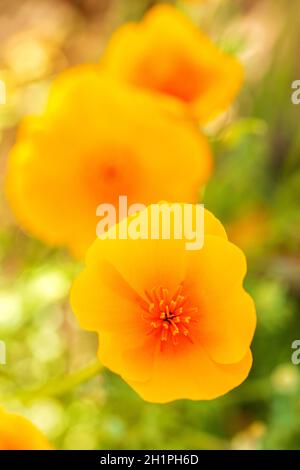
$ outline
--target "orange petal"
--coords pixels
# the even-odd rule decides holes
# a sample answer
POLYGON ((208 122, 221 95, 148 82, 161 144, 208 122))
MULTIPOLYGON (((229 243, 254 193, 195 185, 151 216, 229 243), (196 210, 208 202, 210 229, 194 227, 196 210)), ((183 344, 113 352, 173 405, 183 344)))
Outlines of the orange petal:
POLYGON ((223 226, 219 220, 208 210, 204 208, 204 228, 205 236, 210 235, 212 235, 227 239, 227 235, 225 230, 223 226))
POLYGON ((102 259, 96 259, 94 264, 89 264, 85 270, 75 280, 71 290, 70 300, 72 308, 78 319, 82 327, 94 331, 105 331, 131 329, 135 331, 138 329, 145 334, 146 330, 146 325, 142 318, 143 311, 140 305, 141 298, 124 279, 112 264, 102 259))
POLYGON ((179 399, 204 400, 214 399, 228 392, 242 383, 247 377, 252 364, 252 356, 249 350, 243 359, 238 363, 222 365, 212 361, 205 351, 199 347, 192 345, 187 349, 185 354, 178 353, 172 356, 168 355, 160 355, 157 359, 153 368, 151 380, 141 382, 129 380, 123 375, 124 380, 145 400, 152 402, 164 403, 179 399))
POLYGON ((28 420, 22 416, 7 412, 0 408, 0 450, 50 450, 51 447, 45 436, 28 420))
MULTIPOLYGON (((165 239, 144 239, 132 240, 134 239, 116 240, 107 238, 107 239, 97 239, 87 253, 87 265, 97 262, 102 259, 111 263, 124 279, 141 297, 145 297, 145 291, 157 287, 166 287, 171 293, 175 292, 179 285, 184 279, 186 267, 184 240, 165 239)), ((150 211, 152 206, 148 206, 147 213, 149 216, 148 220, 151 220, 150 211)), ((125 227, 126 221, 123 221, 117 228, 125 227)))
POLYGON ((255 306, 253 301, 249 294, 239 287, 234 292, 230 292, 228 298, 220 300, 215 298, 208 310, 202 315, 200 324, 202 344, 212 359, 219 363, 226 364, 232 363, 241 360, 250 346, 254 333, 256 325, 256 317, 255 306))
POLYGON ((203 248, 201 250, 193 252, 187 252, 187 261, 188 265, 185 283, 186 287, 192 295, 193 299, 200 308, 205 313, 208 308, 211 313, 216 298, 226 298, 237 286, 241 286, 246 272, 246 260, 242 251, 237 247, 223 238, 217 237, 210 235, 206 235, 203 248))
POLYGON ((169 5, 157 5, 151 9, 140 23, 125 25, 118 30, 112 38, 104 56, 103 65, 110 73, 134 86, 144 89, 160 99, 160 104, 163 108, 176 111, 175 104, 166 104, 166 97, 182 104, 182 109, 178 105, 177 112, 186 113, 187 111, 202 122, 206 122, 228 107, 240 88, 243 78, 243 69, 238 61, 215 46, 188 18, 175 8, 169 5))
POLYGON ((159 345, 151 335, 143 334, 133 324, 131 329, 126 328, 115 331, 111 334, 107 333, 99 335, 99 344, 98 355, 101 363, 119 375, 126 371, 126 376, 132 380, 145 381, 151 377, 155 358, 159 345))

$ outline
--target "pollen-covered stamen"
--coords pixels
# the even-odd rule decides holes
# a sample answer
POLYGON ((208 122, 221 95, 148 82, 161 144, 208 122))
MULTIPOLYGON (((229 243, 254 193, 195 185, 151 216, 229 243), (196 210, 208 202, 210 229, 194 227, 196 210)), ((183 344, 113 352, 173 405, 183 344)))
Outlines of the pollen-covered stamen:
POLYGON ((178 344, 178 339, 182 336, 186 337, 191 340, 189 327, 191 322, 197 322, 195 316, 198 311, 198 307, 190 307, 186 305, 188 299, 183 293, 183 286, 180 285, 174 295, 171 298, 168 289, 162 287, 154 288, 150 292, 144 291, 148 300, 142 308, 147 312, 142 316, 145 320, 149 321, 151 329, 148 334, 160 331, 160 338, 162 342, 166 342, 170 336, 172 339, 173 344, 178 344))

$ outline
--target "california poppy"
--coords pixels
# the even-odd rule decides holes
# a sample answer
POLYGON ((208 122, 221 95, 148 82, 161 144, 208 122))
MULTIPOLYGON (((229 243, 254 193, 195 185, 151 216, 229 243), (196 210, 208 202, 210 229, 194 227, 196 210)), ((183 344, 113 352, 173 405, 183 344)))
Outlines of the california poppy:
POLYGON ((0 450, 50 450, 51 447, 45 436, 28 420, 22 416, 13 413, 9 413, 0 407, 0 450))
POLYGON ((243 70, 241 64, 232 56, 222 51, 183 14, 178 10, 170 5, 161 4, 152 8, 140 23, 132 23, 126 24, 117 30, 108 45, 101 64, 113 75, 129 84, 146 90, 159 98, 161 103, 165 105, 165 99, 170 98, 177 101, 181 108, 177 110, 187 114, 203 123, 213 118, 228 107, 239 90, 243 79, 243 70))
POLYGON ((207 141, 194 127, 168 119, 158 108, 156 103, 143 93, 131 90, 101 73, 98 66, 77 66, 64 73, 54 82, 45 113, 41 117, 29 118, 22 125, 15 145, 10 153, 6 183, 6 193, 11 206, 21 226, 33 235, 50 244, 67 246, 76 256, 81 257, 96 235, 96 207, 102 203, 116 204, 120 195, 126 195, 129 203, 150 203, 164 199, 197 202, 199 188, 207 181, 211 168, 211 153, 207 141))
MULTIPOLYGON (((210 212, 205 211, 204 224, 204 247, 196 251, 186 251, 184 239, 176 239, 172 230, 170 239, 109 239, 109 231, 106 238, 96 240, 87 252, 85 269, 75 281, 71 293, 71 304, 82 328, 98 332, 99 338, 99 358, 105 366, 121 376, 141 397, 148 401, 161 403, 183 398, 197 400, 213 399, 231 390, 246 379, 252 364, 250 345, 254 333, 256 320, 255 309, 253 301, 242 285, 246 270, 246 262, 242 251, 228 241, 224 228, 210 212)), ((151 206, 146 209, 150 218, 151 206)))

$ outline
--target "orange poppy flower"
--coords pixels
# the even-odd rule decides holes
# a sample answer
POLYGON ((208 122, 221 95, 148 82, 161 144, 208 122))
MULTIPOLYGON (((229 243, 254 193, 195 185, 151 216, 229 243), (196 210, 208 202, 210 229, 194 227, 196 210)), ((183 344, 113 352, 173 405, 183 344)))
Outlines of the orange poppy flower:
POLYGON ((80 258, 96 236, 96 207, 102 203, 117 204, 119 195, 127 195, 129 204, 158 202, 161 198, 177 201, 196 202, 199 188, 206 181, 211 170, 211 153, 206 139, 200 135, 194 127, 170 120, 158 110, 154 101, 143 93, 134 92, 101 73, 98 66, 77 66, 58 78, 53 87, 44 116, 26 119, 9 159, 6 186, 8 200, 21 226, 40 239, 52 245, 65 245, 80 258))
POLYGON ((51 447, 47 440, 41 432, 29 421, 25 418, 19 415, 7 412, 4 409, 0 408, 0 450, 50 450, 51 447))
POLYGON ((113 75, 133 85, 158 94, 161 102, 162 97, 176 99, 183 109, 202 122, 206 122, 228 107, 240 88, 243 77, 243 68, 236 59, 220 50, 184 15, 170 5, 158 5, 150 10, 141 23, 129 23, 120 28, 113 36, 104 55, 103 64, 113 75))
MULTIPOLYGON (((99 360, 107 367, 119 375, 143 398, 148 401, 161 403, 183 398, 197 400, 213 399, 229 391, 246 379, 252 364, 250 345, 255 329, 256 319, 254 303, 251 298, 244 290, 242 284, 246 271, 246 260, 241 250, 229 242, 223 226, 210 212, 205 211, 204 224, 204 244, 202 249, 195 251, 186 251, 184 239, 176 239, 172 230, 170 239, 108 239, 97 239, 87 252, 86 267, 75 281, 71 293, 71 305, 82 327, 97 332, 99 336, 99 360)), ((151 219, 151 205, 145 210, 151 219)), ((194 219, 196 206, 192 206, 194 219)))

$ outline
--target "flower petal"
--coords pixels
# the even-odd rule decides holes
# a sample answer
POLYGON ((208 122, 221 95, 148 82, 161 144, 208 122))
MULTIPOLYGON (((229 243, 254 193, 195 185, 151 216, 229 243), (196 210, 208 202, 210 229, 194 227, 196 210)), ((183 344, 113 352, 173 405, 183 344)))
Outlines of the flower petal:
POLYGON ((99 334, 99 343, 98 356, 102 364, 121 376, 121 374, 126 369, 126 376, 132 380, 143 381, 147 380, 151 377, 155 359, 159 343, 151 336, 147 336, 143 334, 133 325, 131 329, 121 329, 112 333, 99 334))
POLYGON ((114 266, 105 260, 101 259, 84 270, 76 279, 72 287, 70 299, 72 307, 82 327, 94 331, 101 331, 124 330, 124 328, 136 330, 138 328, 145 333, 146 329, 145 323, 142 318, 143 311, 140 305, 141 301, 140 297, 132 288, 114 267, 114 266))
POLYGON ((187 273, 185 283, 186 288, 188 289, 201 309, 205 312, 213 306, 216 298, 226 298, 234 288, 239 285, 241 286, 246 273, 246 260, 244 254, 239 248, 223 238, 210 235, 206 235, 203 248, 201 250, 193 252, 187 252, 187 273))
POLYGON ((169 5, 157 5, 151 9, 140 23, 126 25, 117 30, 109 44, 102 63, 104 67, 113 75, 132 85, 147 91, 160 100, 160 106, 176 114, 185 114, 188 110, 190 115, 197 118, 203 123, 211 119, 228 107, 240 88, 243 78, 243 69, 239 62, 233 57, 225 53, 217 47, 184 15, 177 9, 169 5), (178 107, 173 104, 166 104, 166 99, 177 101, 178 107))
POLYGON ((202 344, 213 360, 219 363, 226 364, 240 361, 250 346, 254 333, 256 325, 256 317, 255 306, 253 301, 249 294, 240 287, 230 293, 228 299, 220 301, 216 298, 210 310, 201 318, 201 332, 202 344))
POLYGON ((252 364, 252 356, 249 350, 240 362, 224 365, 218 364, 211 359, 203 349, 192 344, 184 354, 162 355, 158 357, 154 365, 151 379, 145 382, 141 382, 129 380, 123 375, 124 380, 145 400, 152 402, 164 403, 179 399, 204 400, 208 400, 216 398, 228 392, 242 383, 248 375, 252 364))

